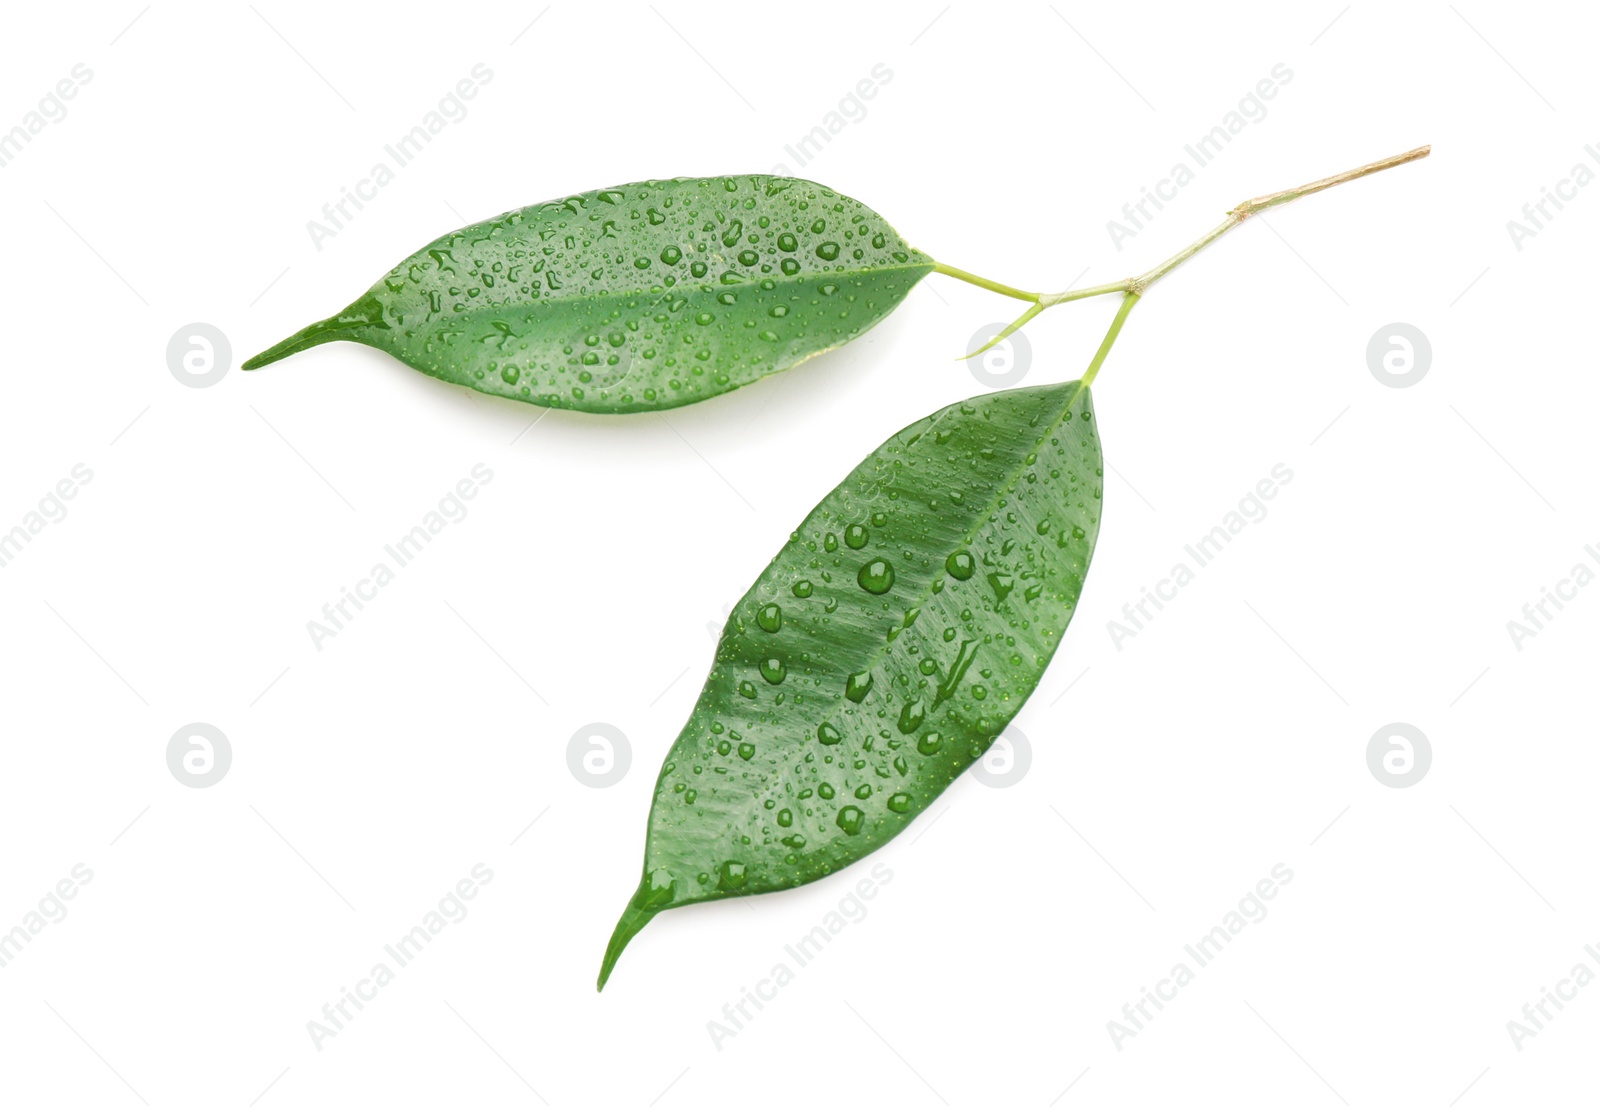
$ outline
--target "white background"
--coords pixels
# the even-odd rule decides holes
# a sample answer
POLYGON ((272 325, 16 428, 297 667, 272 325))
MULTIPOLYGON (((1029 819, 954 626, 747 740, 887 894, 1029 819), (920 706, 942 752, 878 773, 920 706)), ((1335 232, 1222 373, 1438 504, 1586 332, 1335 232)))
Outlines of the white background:
MULTIPOLYGON (((1587 987, 1519 1050, 1506 1026, 1600 943, 1593 676, 1600 588, 1588 588, 1518 650, 1505 625, 1600 542, 1593 488, 1595 185, 1516 247, 1506 224, 1594 155, 1593 13, 1578 5, 889 5, 315 4, 132 3, 7 9, 0 130, 10 129, 81 62, 93 78, 0 174, 6 245, 0 532, 17 524, 80 462, 94 477, 0 574, 6 762, 0 785, 0 932, 16 926, 81 861, 94 878, 0 973, 0 1102, 13 1108, 996 1107, 1487 1108, 1573 1105, 1592 1088, 1600 988, 1587 987), (1028 774, 1003 790, 965 778, 878 858, 893 878, 826 950, 720 1047, 707 1029, 850 893, 869 865, 799 891, 664 914, 632 944, 603 996, 592 987, 604 942, 635 884, 655 770, 694 700, 722 617, 817 499, 894 429, 986 387, 955 355, 1018 304, 935 275, 859 343, 734 394, 662 416, 592 418, 467 394, 356 345, 332 344, 250 375, 237 362, 349 301, 400 258, 446 230, 524 204, 646 177, 793 170, 864 200, 935 258, 1030 289, 1109 281, 1149 267, 1215 224, 1230 204, 1431 141, 1432 157, 1250 221, 1150 291, 1095 386, 1108 467, 1104 529, 1075 623, 1017 727, 1032 743, 1028 774), (425 553, 319 651, 305 627, 480 462, 495 478, 425 553), (319 252, 305 227, 480 62, 494 77, 455 122, 319 252), (1295 479, 1142 633, 1115 646, 1108 624, 1280 462, 1295 479), (494 878, 425 952, 319 1050, 306 1027, 480 861, 494 878), (1280 862, 1294 881, 1142 1031, 1118 1046, 1106 1028, 1280 862), (1293 80, 1120 251, 1106 229, 1281 62, 1293 80), (233 371, 206 390, 176 382, 165 349, 188 323, 212 323, 231 340, 233 371), (216 725, 234 752, 226 778, 196 790, 168 772, 168 738, 193 721, 216 725), (1394 390, 1369 372, 1367 342, 1393 321, 1421 328, 1434 356, 1420 384, 1394 390), (1413 788, 1381 784, 1365 758, 1374 731, 1398 720, 1427 735, 1433 766, 1413 788), (569 739, 595 721, 630 739, 632 771, 606 790, 568 772, 569 739), (804 168, 786 152, 881 62, 893 77, 804 168)), ((1076 377, 1114 311, 1109 298, 1052 309, 1028 328, 1031 384, 1076 377)))

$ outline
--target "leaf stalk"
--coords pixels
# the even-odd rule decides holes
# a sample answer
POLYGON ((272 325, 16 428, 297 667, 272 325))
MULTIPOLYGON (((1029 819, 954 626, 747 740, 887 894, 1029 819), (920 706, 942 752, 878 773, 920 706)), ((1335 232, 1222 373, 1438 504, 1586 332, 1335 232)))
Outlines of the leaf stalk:
POLYGON ((981 354, 1007 338, 1045 309, 1055 305, 1109 293, 1123 293, 1125 297, 1107 335, 1084 377, 1086 385, 1097 372, 1133 304, 1150 286, 1253 215, 1343 183, 1427 157, 1431 151, 1431 145, 1424 146, 1298 186, 1249 199, 1232 208, 1223 222, 1177 253, 1146 272, 1123 280, 1056 293, 1036 294, 1020 290, 941 263, 935 266, 935 271, 1008 296, 1033 303, 1025 312, 982 347, 960 358, 964 360, 981 354))

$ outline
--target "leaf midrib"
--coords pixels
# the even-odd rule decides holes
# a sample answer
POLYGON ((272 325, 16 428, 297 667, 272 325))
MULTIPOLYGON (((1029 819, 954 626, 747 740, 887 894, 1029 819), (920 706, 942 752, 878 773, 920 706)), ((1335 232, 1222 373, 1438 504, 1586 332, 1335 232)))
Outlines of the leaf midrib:
MULTIPOLYGON (((511 301, 495 306, 474 307, 451 315, 450 320, 459 321, 464 318, 473 323, 486 319, 491 320, 520 313, 547 303, 562 307, 575 303, 586 303, 610 306, 612 302, 651 296, 650 290, 633 293, 606 292, 541 298, 524 302, 511 301)), ((906 271, 923 271, 916 281, 933 271, 935 264, 931 259, 925 263, 870 267, 837 273, 840 278, 906 271)), ((762 293, 775 293, 786 286, 802 286, 808 282, 815 284, 829 278, 825 273, 805 276, 782 276, 776 279, 778 289, 762 293)), ((652 310, 680 290, 676 287, 667 287, 646 307, 652 310)), ((696 294, 715 295, 718 287, 695 286, 692 292, 696 294)))
MULTIPOLYGON (((1006 482, 1001 485, 982 513, 975 520, 975 524, 962 535, 963 548, 972 545, 983 524, 999 507, 1006 494, 1014 488, 1028 465, 1024 453, 1023 459, 1013 471, 1007 473, 1006 482)), ((1087 391, 1088 387, 1079 380, 1071 384, 1077 386, 1050 426, 1052 431, 1061 428, 1063 416, 1070 424, 1071 414, 1078 397, 1087 391)), ((886 642, 875 650, 864 670, 875 670, 894 650, 894 642, 886 642)), ((933 583, 939 578, 936 573, 917 594, 914 605, 906 608, 922 608, 933 598, 933 583)), ((830 705, 830 715, 836 711, 843 696, 836 695, 830 705)), ((920 435, 930 435, 936 426, 934 421, 920 435)))

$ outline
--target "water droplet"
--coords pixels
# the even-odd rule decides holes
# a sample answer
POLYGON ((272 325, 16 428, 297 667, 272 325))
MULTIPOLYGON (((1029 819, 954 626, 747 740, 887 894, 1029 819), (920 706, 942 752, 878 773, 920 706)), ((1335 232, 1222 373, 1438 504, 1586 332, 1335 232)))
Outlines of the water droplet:
POLYGON ((719 868, 718 888, 725 891, 734 891, 744 888, 747 882, 745 864, 735 861, 726 861, 719 868))
POLYGON ((898 792, 891 795, 887 802, 888 809, 893 812, 903 814, 910 810, 911 798, 909 794, 902 792, 898 792))
POLYGON ((861 809, 852 805, 840 809, 836 819, 837 824, 846 834, 853 835, 859 833, 864 823, 865 815, 861 809))
POLYGON ((796 582, 792 587, 792 593, 799 598, 807 598, 811 596, 813 592, 813 586, 811 582, 807 580, 802 580, 796 582))
POLYGON ((850 701, 857 703, 861 703, 873 686, 873 677, 869 670, 853 674, 847 678, 845 694, 850 701))
POLYGON ((671 902, 675 894, 675 878, 668 869, 656 869, 650 873, 646 879, 646 891, 640 903, 646 908, 658 906, 671 902))
POLYGON ((904 705, 899 715, 898 724, 899 731, 903 734, 910 734, 920 727, 926 715, 926 707, 924 701, 919 698, 904 705))
POLYGON ((861 567, 857 579, 861 588, 875 595, 881 595, 890 590, 894 582, 894 572, 892 566, 886 561, 879 559, 869 562, 861 567))
POLYGON ((840 732, 829 723, 823 723, 818 728, 817 732, 818 740, 825 745, 837 745, 842 740, 840 732))
POLYGON ((682 257, 682 253, 680 249, 675 246, 667 246, 660 254, 660 260, 667 265, 674 265, 680 261, 682 257))
POLYGON ((936 732, 930 732, 922 737, 917 744, 918 752, 925 756, 932 755, 940 749, 942 741, 940 734, 936 732))
POLYGON ((777 658, 767 658, 761 662, 759 668, 762 678, 772 685, 781 684, 786 676, 787 669, 783 661, 777 658))
POLYGON ((786 828, 791 826, 793 822, 793 816, 792 811, 786 808, 779 811, 776 817, 778 825, 786 828))
POLYGON ((747 761, 751 760, 755 754, 756 748, 752 743, 744 742, 738 746, 738 755, 743 759, 747 761))
POLYGON ((750 681, 744 681, 739 684, 738 690, 740 695, 748 699, 755 699, 757 694, 755 686, 750 681))
POLYGON ((859 549, 865 546, 869 538, 868 530, 860 524, 851 524, 844 532, 845 543, 852 549, 859 549))
POLYGON ((798 246, 797 238, 791 233, 786 232, 779 235, 777 242, 779 249, 786 252, 792 252, 796 250, 798 246))
POLYGON ((761 609, 757 615, 757 623, 761 629, 769 633, 776 633, 780 630, 782 623, 782 615, 781 608, 775 604, 769 604, 761 609))
POLYGON ((945 569, 953 578, 963 581, 970 579, 975 571, 975 562, 969 552, 963 550, 952 554, 945 560, 945 569))
POLYGON ((831 241, 825 241, 816 247, 816 254, 825 261, 831 261, 837 259, 840 252, 840 248, 838 243, 831 241))

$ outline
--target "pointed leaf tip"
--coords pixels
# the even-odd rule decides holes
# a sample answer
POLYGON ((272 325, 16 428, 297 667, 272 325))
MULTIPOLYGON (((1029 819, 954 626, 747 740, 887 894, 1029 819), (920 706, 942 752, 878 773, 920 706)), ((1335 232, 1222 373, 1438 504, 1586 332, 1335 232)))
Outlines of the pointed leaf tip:
POLYGON ((597 980, 597 993, 603 990, 621 954, 634 937, 647 925, 657 912, 639 908, 631 900, 619 920, 607 945, 597 980))
POLYGON ((371 295, 357 301, 336 315, 308 326, 252 357, 241 364, 241 370, 255 370, 312 347, 338 340, 362 342, 376 330, 387 330, 382 304, 371 295))

